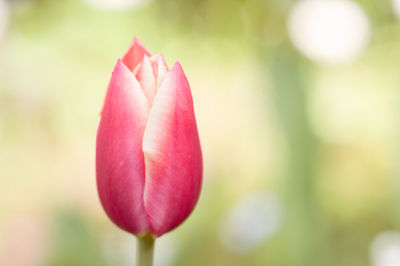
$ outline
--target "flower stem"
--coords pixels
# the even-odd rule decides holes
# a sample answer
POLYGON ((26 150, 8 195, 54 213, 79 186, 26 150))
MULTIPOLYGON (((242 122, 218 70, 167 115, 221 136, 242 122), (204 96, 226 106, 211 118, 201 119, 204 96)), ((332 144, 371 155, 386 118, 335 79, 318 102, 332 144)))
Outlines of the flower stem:
POLYGON ((153 265, 153 261, 154 247, 155 240, 151 234, 145 234, 147 235, 141 237, 137 237, 137 245, 136 262, 136 266, 151 266, 153 265))

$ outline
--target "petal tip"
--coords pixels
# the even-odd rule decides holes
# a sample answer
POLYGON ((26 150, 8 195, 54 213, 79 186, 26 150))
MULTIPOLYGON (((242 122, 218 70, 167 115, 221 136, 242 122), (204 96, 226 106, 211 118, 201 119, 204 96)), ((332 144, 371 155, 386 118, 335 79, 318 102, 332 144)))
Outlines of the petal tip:
MULTIPOLYGON (((176 79, 183 81, 185 82, 183 83, 188 83, 186 76, 186 74, 185 74, 182 66, 180 62, 178 61, 176 61, 171 68, 169 72, 176 77, 176 79)), ((189 86, 188 84, 186 85, 189 86)))
POLYGON ((123 59, 118 59, 115 66, 113 71, 112 74, 113 75, 114 75, 121 72, 121 71, 125 71, 127 70, 129 71, 128 67, 125 64, 122 60, 123 59))
POLYGON ((171 69, 172 70, 176 70, 174 71, 179 70, 183 71, 183 69, 179 61, 176 61, 173 65, 171 69))
POLYGON ((168 66, 164 57, 162 53, 159 53, 158 56, 158 65, 163 65, 168 71, 168 66))
POLYGON ((146 46, 135 36, 132 39, 132 41, 128 49, 128 50, 136 45, 141 47, 147 50, 148 50, 146 46))
POLYGON ((123 61, 119 58, 117 59, 119 60, 117 60, 115 68, 120 67, 122 66, 120 65, 124 65, 123 61))
POLYGON ((132 41, 129 47, 122 57, 122 60, 127 67, 132 71, 133 71, 136 66, 142 61, 144 55, 146 55, 151 56, 152 54, 148 48, 135 36, 132 41))

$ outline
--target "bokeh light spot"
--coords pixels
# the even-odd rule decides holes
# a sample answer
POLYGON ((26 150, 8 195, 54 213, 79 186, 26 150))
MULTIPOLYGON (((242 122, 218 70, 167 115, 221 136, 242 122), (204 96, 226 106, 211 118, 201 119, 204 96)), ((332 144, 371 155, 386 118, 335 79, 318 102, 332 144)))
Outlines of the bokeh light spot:
POLYGON ((117 11, 132 10, 137 9, 143 7, 151 1, 152 0, 85 0, 85 2, 95 9, 106 10, 113 10, 117 11))
POLYGON ((280 200, 277 196, 262 192, 258 192, 246 196, 239 201, 239 203, 228 212, 221 225, 220 234, 220 239, 224 247, 232 252, 244 254, 249 252, 255 248, 275 233, 281 225, 283 208, 280 200))
POLYGON ((400 232, 387 231, 381 233, 376 236, 372 243, 370 248, 372 264, 374 266, 396 266, 400 265, 400 232))
POLYGON ((295 5, 290 15, 288 23, 288 28, 290 37, 295 46, 303 53, 312 60, 322 63, 329 64, 336 64, 348 62, 356 57, 367 46, 370 36, 370 28, 368 20, 364 12, 356 3, 346 0, 304 0, 295 5))

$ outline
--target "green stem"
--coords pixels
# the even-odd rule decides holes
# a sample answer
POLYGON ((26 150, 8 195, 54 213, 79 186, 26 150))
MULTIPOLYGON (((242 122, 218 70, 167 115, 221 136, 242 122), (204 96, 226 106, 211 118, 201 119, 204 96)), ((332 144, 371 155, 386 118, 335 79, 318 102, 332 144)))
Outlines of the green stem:
POLYGON ((153 261, 154 247, 155 240, 151 234, 145 234, 147 235, 141 237, 137 237, 137 247, 136 262, 136 266, 151 266, 153 265, 153 261))

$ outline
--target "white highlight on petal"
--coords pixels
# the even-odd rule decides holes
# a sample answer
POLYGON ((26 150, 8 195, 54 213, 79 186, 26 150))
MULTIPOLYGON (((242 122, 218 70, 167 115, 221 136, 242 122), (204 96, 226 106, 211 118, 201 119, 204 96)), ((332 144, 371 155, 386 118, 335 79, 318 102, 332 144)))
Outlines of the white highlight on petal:
POLYGON ((392 231, 387 231, 379 234, 375 237, 370 247, 370 252, 371 262, 373 266, 396 266, 400 265, 400 232, 392 231))
POLYGON ((150 111, 148 119, 143 138, 143 150, 145 154, 145 160, 150 159, 148 157, 161 159, 163 155, 160 151, 164 144, 166 136, 166 132, 172 131, 172 124, 170 114, 174 111, 175 97, 176 92, 173 86, 174 78, 174 73, 169 72, 165 78, 163 85, 158 89, 156 94, 154 98, 152 107, 150 111))
POLYGON ((277 196, 264 192, 258 192, 246 196, 231 210, 228 212, 221 225, 220 232, 220 240, 225 248, 233 252, 238 253, 245 254, 258 246, 267 239, 277 232, 282 222, 283 208, 281 201, 277 196))
MULTIPOLYGON (((146 180, 144 194, 144 200, 145 208, 148 214, 148 200, 150 188, 153 182, 148 181, 152 176, 152 165, 156 165, 165 162, 168 155, 163 152, 165 146, 170 142, 169 137, 173 129, 173 121, 171 121, 172 115, 175 109, 175 102, 176 90, 174 82, 175 80, 174 73, 170 71, 165 78, 163 85, 158 89, 153 101, 153 104, 149 114, 146 127, 144 132, 142 145, 143 149, 145 162, 146 180)), ((157 207, 154 211, 154 216, 158 217, 156 224, 152 224, 152 228, 159 228, 168 215, 165 209, 157 207)), ((158 195, 162 197, 164 192, 160 191, 158 195)))
POLYGON ((161 53, 150 57, 144 55, 142 62, 136 66, 132 73, 136 76, 137 80, 139 81, 144 92, 150 104, 151 105, 159 87, 161 86, 163 81, 169 70, 163 57, 161 53))
POLYGON ((92 7, 96 9, 105 10, 118 10, 122 11, 127 10, 133 10, 141 8, 145 6, 151 2, 151 0, 85 0, 86 3, 92 7))
POLYGON ((139 66, 138 64, 139 69, 137 71, 136 77, 140 83, 144 93, 146 96, 151 106, 153 99, 156 92, 155 83, 156 83, 152 66, 148 56, 144 55, 143 61, 139 66))
POLYGON ((348 62, 355 58, 368 44, 370 37, 370 27, 369 22, 364 12, 359 5, 354 2, 347 0, 303 0, 294 6, 289 17, 288 25, 288 29, 290 37, 295 46, 303 53, 312 60, 322 63, 331 64, 336 64, 348 62))
POLYGON ((156 69, 157 75, 157 82, 156 80, 157 88, 158 88, 161 86, 164 79, 168 72, 168 66, 167 66, 162 54, 159 54, 155 56, 154 67, 156 69))
POLYGON ((0 0, 0 40, 2 39, 5 33, 8 26, 9 16, 9 7, 6 1, 4 0, 0 0))

